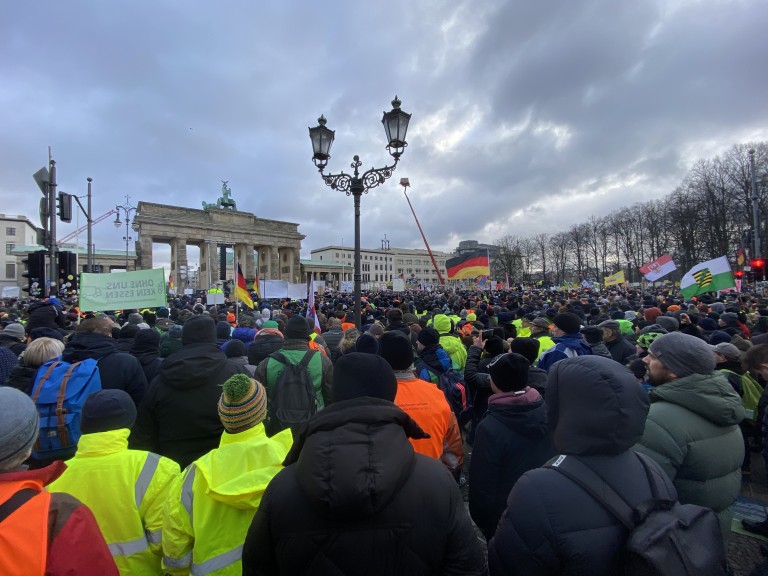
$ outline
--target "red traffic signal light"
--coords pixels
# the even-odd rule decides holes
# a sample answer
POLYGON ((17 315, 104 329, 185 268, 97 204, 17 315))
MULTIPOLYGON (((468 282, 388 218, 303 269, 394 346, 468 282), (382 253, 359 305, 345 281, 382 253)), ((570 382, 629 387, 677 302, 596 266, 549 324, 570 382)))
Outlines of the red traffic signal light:
POLYGON ((750 265, 754 268, 758 268, 762 269, 764 267, 765 261, 762 259, 753 259, 755 260, 751 260, 750 265))
POLYGON ((734 272, 734 276, 737 278, 741 279, 742 278, 744 273, 740 270, 738 270, 734 272))

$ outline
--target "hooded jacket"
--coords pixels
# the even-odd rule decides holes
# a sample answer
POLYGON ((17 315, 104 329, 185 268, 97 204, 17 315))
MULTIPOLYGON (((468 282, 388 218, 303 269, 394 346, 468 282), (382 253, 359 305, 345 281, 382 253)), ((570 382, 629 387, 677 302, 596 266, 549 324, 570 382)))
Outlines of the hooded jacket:
POLYGON ((65 327, 66 321, 63 313, 60 307, 50 300, 32 302, 28 309, 29 318, 25 326, 26 333, 30 333, 32 329, 42 327, 49 327, 55 329, 60 329, 65 327))
POLYGON ((263 424, 259 424, 236 434, 224 432, 218 447, 197 460, 181 475, 177 477, 169 492, 163 526, 163 564, 165 572, 173 576, 202 572, 204 563, 218 568, 205 574, 228 575, 241 575, 242 543, 269 481, 282 469, 282 462, 289 450, 293 440, 291 432, 287 430, 267 438, 263 424))
MULTIPOLYGON (((538 468, 524 473, 511 490, 501 522, 488 547, 488 559, 492 575, 570 575, 611 576, 619 573, 618 561, 628 533, 626 528, 599 503, 567 477, 550 468, 538 468)), ((547 387, 547 422, 556 452, 567 457, 576 457, 598 474, 633 507, 651 498, 651 490, 643 465, 631 449, 642 435, 648 408, 647 396, 630 372, 612 360, 595 355, 564 360, 551 367, 547 387)), ((661 479, 664 473, 656 466, 655 473, 661 479)))
POLYGON ((651 406, 644 434, 636 449, 650 456, 659 463, 675 485, 681 502, 710 507, 718 514, 724 539, 730 532, 732 512, 731 506, 738 496, 741 488, 741 466, 744 456, 743 438, 738 425, 745 417, 741 399, 721 373, 715 372, 708 374, 694 374, 654 387, 649 394, 651 406))
POLYGON ((526 387, 523 391, 494 394, 489 398, 487 414, 480 422, 475 436, 469 474, 471 481, 469 485, 469 511, 475 523, 482 531, 489 541, 494 534, 499 520, 506 506, 507 496, 517 480, 524 473, 545 463, 554 454, 546 424, 544 402, 539 393, 531 387, 526 387))
POLYGON ((183 469, 193 461, 217 446, 224 429, 219 419, 217 406, 221 393, 220 385, 230 377, 245 371, 226 358, 225 354, 212 343, 185 344, 180 350, 164 360, 158 374, 150 385, 145 398, 139 408, 137 418, 130 439, 131 448, 151 451, 175 460, 183 469))
POLYGON ((579 333, 573 334, 565 334, 564 336, 553 338, 555 346, 548 349, 540 354, 537 366, 548 372, 553 364, 562 359, 585 355, 592 355, 592 350, 586 343, 579 333))
POLYGON ((407 414, 390 402, 375 398, 363 397, 333 404, 317 414, 301 429, 285 462, 286 468, 273 479, 266 491, 246 537, 243 553, 243 575, 377 575, 486 574, 484 557, 455 481, 442 464, 428 457, 415 453, 407 437, 421 438, 425 434, 407 414))
POLYGON ((62 360, 73 363, 90 358, 97 360, 102 389, 121 389, 129 394, 137 407, 141 403, 147 387, 146 377, 139 361, 128 353, 118 350, 117 341, 108 336, 92 332, 80 332, 73 335, 67 343, 62 354, 62 360))

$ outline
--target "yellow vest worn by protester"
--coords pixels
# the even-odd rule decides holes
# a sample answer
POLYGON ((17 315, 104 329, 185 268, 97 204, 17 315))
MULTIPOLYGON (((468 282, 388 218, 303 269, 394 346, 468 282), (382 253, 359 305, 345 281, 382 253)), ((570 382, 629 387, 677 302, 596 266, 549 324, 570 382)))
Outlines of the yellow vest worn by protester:
POLYGON ((531 332, 529 327, 522 327, 522 319, 518 318, 514 320, 513 319, 512 323, 516 328, 517 333, 517 337, 527 338, 531 336, 531 332))
POLYGON ((539 354, 537 357, 537 362, 540 357, 542 353, 548 350, 556 345, 556 344, 550 336, 532 336, 539 341, 539 354))
POLYGON ((165 509, 163 527, 163 568, 171 576, 240 575, 242 550, 247 531, 258 508, 263 494, 270 481, 282 468, 282 464, 294 440, 289 428, 267 439, 263 423, 254 427, 236 434, 223 433, 219 446, 190 465, 171 486, 165 509))
POLYGON ((75 456, 67 462, 67 470, 55 481, 48 486, 48 491, 69 493, 88 506, 93 513, 121 574, 133 576, 156 576, 161 573, 162 512, 170 485, 179 475, 179 465, 172 460, 150 452, 128 449, 128 428, 81 435, 75 456))

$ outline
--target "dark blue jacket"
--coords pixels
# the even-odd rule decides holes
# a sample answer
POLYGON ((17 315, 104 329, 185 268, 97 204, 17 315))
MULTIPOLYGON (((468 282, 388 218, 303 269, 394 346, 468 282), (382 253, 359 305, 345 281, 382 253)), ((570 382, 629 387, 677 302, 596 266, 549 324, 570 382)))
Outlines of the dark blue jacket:
POLYGON ((553 364, 560 360, 572 357, 586 355, 592 355, 592 350, 585 342, 580 333, 574 334, 567 334, 561 337, 552 338, 556 345, 542 353, 539 359, 537 366, 547 372, 553 364))

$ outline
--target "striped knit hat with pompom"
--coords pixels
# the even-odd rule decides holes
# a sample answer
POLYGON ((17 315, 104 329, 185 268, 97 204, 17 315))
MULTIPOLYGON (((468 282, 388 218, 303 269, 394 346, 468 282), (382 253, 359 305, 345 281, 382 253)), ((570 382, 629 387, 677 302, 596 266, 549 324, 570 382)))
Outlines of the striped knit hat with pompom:
POLYGON ((231 377, 222 384, 223 392, 218 404, 219 417, 226 431, 232 435, 250 429, 263 421, 266 417, 267 403, 267 394, 262 384, 244 374, 239 374, 231 377))

